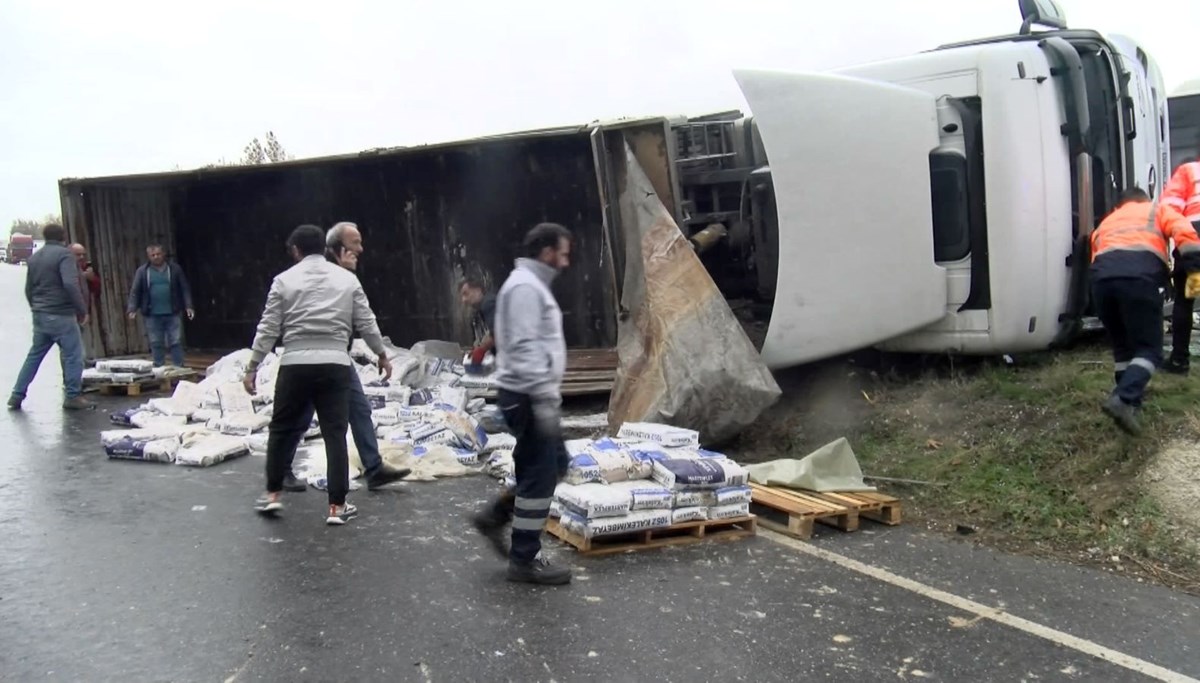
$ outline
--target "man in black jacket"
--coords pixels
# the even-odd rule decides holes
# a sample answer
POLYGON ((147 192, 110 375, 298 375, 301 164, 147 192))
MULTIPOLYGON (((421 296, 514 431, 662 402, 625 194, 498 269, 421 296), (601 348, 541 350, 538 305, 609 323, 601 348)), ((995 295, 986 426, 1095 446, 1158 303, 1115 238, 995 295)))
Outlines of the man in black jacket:
POLYGON ((181 268, 176 264, 167 261, 163 247, 159 245, 150 245, 146 250, 148 262, 139 268, 135 275, 127 307, 127 313, 130 320, 135 320, 139 311, 143 316, 155 366, 160 367, 164 364, 165 348, 170 349, 173 364, 177 367, 184 367, 181 313, 185 313, 190 321, 195 315, 189 283, 181 268))
POLYGON ((61 226, 52 224, 44 228, 45 245, 29 258, 25 294, 33 318, 33 342, 8 402, 9 410, 19 410, 46 354, 54 344, 59 347, 62 368, 65 399, 63 407, 70 410, 91 409, 94 405, 82 397, 83 346, 80 325, 88 323, 88 308, 80 283, 80 273, 75 257, 65 244, 65 231, 61 226))

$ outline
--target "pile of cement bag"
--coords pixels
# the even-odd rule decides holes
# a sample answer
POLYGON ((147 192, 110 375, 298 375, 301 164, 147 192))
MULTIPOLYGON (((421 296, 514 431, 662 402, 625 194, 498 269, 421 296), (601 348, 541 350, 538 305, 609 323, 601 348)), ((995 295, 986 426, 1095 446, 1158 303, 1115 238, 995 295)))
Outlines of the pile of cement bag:
MULTIPOLYGON (((350 351, 369 401, 382 455, 390 462, 413 468, 419 480, 475 472, 482 454, 492 455, 502 446, 511 447, 511 436, 503 435, 492 445, 487 426, 494 432, 504 428, 495 406, 489 406, 484 397, 491 388, 489 379, 465 376, 457 346, 439 342, 425 342, 407 350, 388 346, 388 355, 394 367, 391 381, 383 381, 374 363, 375 357, 360 340, 350 351)), ((171 398, 157 398, 135 408, 112 414, 111 419, 120 428, 102 432, 101 443, 110 458, 205 467, 248 453, 265 454, 279 355, 270 353, 259 367, 255 394, 246 393, 241 381, 252 352, 244 349, 219 359, 200 383, 181 381, 171 398)), ((308 446, 296 459, 309 482, 318 485, 324 474, 323 452, 308 446)), ((362 473, 350 434, 352 477, 362 473)), ((316 418, 306 438, 320 436, 316 418)))
MULTIPOLYGON (((751 496, 748 471, 722 454, 700 448, 698 432, 659 424, 625 423, 614 438, 567 441, 566 446, 570 460, 566 476, 555 492, 551 512, 565 528, 587 538, 665 527, 687 522, 741 518, 748 515, 751 496)), ((500 452, 490 457, 485 466, 487 472, 512 484, 511 455, 500 452)))

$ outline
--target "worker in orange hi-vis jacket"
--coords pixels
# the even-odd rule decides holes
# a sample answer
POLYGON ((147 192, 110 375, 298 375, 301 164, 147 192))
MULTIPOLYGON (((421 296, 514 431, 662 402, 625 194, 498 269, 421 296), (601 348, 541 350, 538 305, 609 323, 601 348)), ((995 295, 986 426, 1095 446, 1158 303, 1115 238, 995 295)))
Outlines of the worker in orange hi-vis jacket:
POLYGON ((1140 432, 1137 416, 1147 384, 1162 361, 1163 335, 1162 315, 1163 301, 1160 286, 1168 273, 1169 241, 1173 240, 1178 254, 1177 268, 1186 273, 1184 297, 1191 299, 1200 293, 1200 237, 1189 222, 1173 208, 1152 201, 1143 190, 1135 188, 1125 192, 1112 213, 1091 234, 1092 261, 1091 268, 1092 292, 1096 310, 1110 336, 1113 350, 1116 387, 1102 408, 1122 430, 1134 435, 1140 432))
MULTIPOLYGON (((1185 297, 1184 292, 1186 273, 1177 267, 1172 275, 1174 295, 1174 305, 1172 315, 1172 352, 1163 366, 1163 371, 1185 375, 1190 371, 1189 352, 1193 322, 1194 300, 1185 297)), ((1200 233, 1200 160, 1178 166, 1164 190, 1162 203, 1175 209, 1191 222, 1196 231, 1200 233)))

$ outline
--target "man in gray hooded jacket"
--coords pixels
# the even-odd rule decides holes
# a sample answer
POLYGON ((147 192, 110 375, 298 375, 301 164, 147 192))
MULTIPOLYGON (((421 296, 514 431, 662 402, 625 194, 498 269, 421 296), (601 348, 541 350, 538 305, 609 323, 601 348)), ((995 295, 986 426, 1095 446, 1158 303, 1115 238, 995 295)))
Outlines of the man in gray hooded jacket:
POLYGON ((508 426, 518 441, 513 453, 516 484, 515 494, 505 493, 472 519, 475 526, 509 562, 507 577, 510 581, 549 585, 565 584, 571 580, 570 569, 549 564, 540 556, 541 538, 555 489, 568 464, 561 428, 561 386, 567 360, 561 312, 549 285, 560 272, 569 266, 572 236, 564 226, 546 222, 535 226, 524 239, 525 258, 521 258, 497 295, 494 334, 498 352, 496 376, 499 404, 508 426), (511 549, 504 548, 503 527, 512 522, 511 549))

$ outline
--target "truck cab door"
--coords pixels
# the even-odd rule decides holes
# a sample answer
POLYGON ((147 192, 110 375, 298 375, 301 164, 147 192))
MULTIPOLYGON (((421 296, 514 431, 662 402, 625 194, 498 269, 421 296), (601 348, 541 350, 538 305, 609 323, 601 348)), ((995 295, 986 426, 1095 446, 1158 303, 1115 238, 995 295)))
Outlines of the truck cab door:
POLYGON ((778 273, 774 307, 761 355, 772 368, 796 365, 864 348, 937 322, 947 311, 947 279, 945 270, 935 264, 930 179, 930 154, 939 144, 934 96, 906 87, 840 76, 739 70, 734 74, 757 123, 770 167, 778 216, 778 273))

